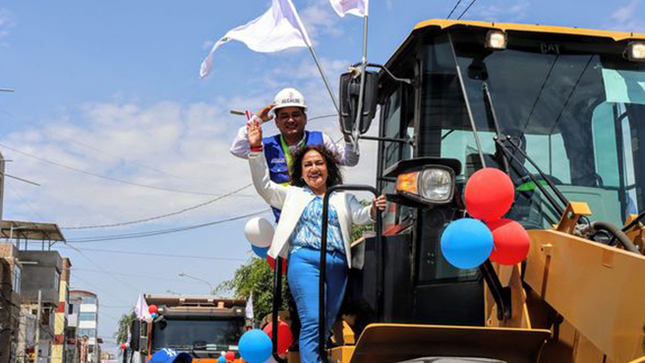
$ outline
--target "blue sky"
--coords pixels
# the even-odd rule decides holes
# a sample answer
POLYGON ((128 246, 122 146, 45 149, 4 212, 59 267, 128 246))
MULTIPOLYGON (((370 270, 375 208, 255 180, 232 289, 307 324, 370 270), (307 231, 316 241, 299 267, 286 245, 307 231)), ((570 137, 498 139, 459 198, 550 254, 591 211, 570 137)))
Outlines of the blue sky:
MULTIPOLYGON (((273 54, 253 53, 240 43, 227 43, 215 54, 214 71, 205 81, 198 78, 199 65, 213 43, 230 29, 261 15, 271 5, 269 0, 205 1, 68 1, 63 5, 55 2, 7 0, 0 4, 0 88, 14 88, 15 93, 0 93, 0 144, 0 149, 8 160, 7 173, 41 183, 39 188, 8 178, 4 204, 4 219, 54 222, 63 227, 118 223, 179 211, 240 188, 250 182, 246 163, 228 154, 228 146, 244 119, 227 114, 230 108, 258 110, 282 87, 292 86, 302 90, 310 105, 309 117, 332 113, 332 107, 309 53, 304 48, 273 54), (80 173, 72 168, 127 182, 194 193, 161 191, 80 173), (38 160, 34 156, 69 167, 65 168, 38 160)), ((134 304, 139 293, 206 293, 207 284, 177 276, 181 271, 217 283, 230 278, 236 267, 251 256, 242 232, 245 219, 189 231, 146 238, 73 244, 78 250, 60 248, 61 253, 73 260, 72 287, 98 292, 101 305, 100 336, 112 338, 117 318, 134 304), (145 253, 197 256, 201 258, 149 256, 145 253)), ((645 32, 645 4, 641 0, 595 1, 478 0, 467 13, 465 19, 532 23, 645 32)), ((362 21, 355 17, 338 18, 326 0, 294 0, 333 86, 349 64, 360 60, 362 21)), ((382 64, 420 20, 446 17, 456 0, 372 0, 368 60, 382 64)), ((263 210, 265 206, 250 187, 235 195, 176 216, 115 228, 63 231, 70 241, 93 236, 142 232, 212 222, 263 210)), ((373 183, 374 144, 361 144, 363 157, 358 167, 345 171, 349 181, 373 183)), ((333 121, 311 121, 310 128, 323 129, 338 138, 333 121)), ((471 1, 463 0, 455 12, 459 15, 471 1)))

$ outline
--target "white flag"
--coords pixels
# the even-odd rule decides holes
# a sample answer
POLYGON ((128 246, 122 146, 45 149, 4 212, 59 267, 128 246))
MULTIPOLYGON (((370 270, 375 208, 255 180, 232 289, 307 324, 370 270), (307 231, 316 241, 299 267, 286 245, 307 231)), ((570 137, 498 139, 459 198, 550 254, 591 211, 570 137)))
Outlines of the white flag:
POLYGON ((152 320, 152 318, 149 312, 149 307, 147 303, 143 294, 141 294, 138 299, 134 310, 136 314, 137 318, 141 319, 142 320, 148 321, 152 320))
POLYGON ((339 16, 343 17, 347 14, 349 14, 361 17, 368 16, 369 0, 330 0, 332 6, 336 12, 339 16))
POLYGON ((213 54, 221 45, 231 40, 237 40, 243 42, 252 50, 258 52, 275 52, 294 47, 309 47, 311 43, 307 33, 297 13, 296 9, 291 0, 273 0, 271 8, 261 16, 244 25, 231 30, 214 45, 206 59, 201 63, 200 76, 202 78, 208 75, 212 68, 213 54))
POLYGON ((246 305, 245 312, 246 319, 253 320, 254 318, 253 299, 253 297, 252 292, 246 305))

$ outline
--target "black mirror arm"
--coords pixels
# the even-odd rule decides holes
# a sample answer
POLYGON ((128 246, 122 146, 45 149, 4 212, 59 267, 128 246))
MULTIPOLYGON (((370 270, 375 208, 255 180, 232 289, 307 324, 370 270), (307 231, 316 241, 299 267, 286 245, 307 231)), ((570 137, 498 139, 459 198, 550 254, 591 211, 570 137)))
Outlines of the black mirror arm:
MULTIPOLYGON (((396 77, 389 69, 382 65, 373 63, 367 63, 367 67, 377 68, 381 69, 389 76, 394 80, 398 82, 405 83, 409 85, 413 85, 413 81, 411 79, 401 78, 396 77)), ((362 63, 356 63, 350 67, 350 70, 360 69, 358 67, 362 65, 362 63)))

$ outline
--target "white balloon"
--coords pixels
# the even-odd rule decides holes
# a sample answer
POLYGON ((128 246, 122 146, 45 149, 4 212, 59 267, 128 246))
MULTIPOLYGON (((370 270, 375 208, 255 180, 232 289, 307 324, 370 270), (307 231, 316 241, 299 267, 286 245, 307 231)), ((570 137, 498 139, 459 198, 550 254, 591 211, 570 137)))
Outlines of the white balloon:
POLYGON ((274 233, 274 229, 271 223, 267 220, 263 218, 258 217, 254 217, 247 222, 244 228, 244 232, 245 236, 249 242, 253 245, 257 247, 269 247, 272 241, 274 233))

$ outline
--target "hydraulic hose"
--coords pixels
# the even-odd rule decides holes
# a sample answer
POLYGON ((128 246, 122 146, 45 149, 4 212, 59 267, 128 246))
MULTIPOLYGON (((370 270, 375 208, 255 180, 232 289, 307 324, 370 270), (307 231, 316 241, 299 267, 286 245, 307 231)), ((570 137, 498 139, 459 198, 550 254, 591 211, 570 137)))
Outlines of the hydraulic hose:
POLYGON ((609 232, 618 240, 625 250, 641 255, 640 250, 636 247, 626 234, 618 227, 611 223, 603 221, 596 221, 591 223, 591 227, 595 230, 605 230, 609 232))

